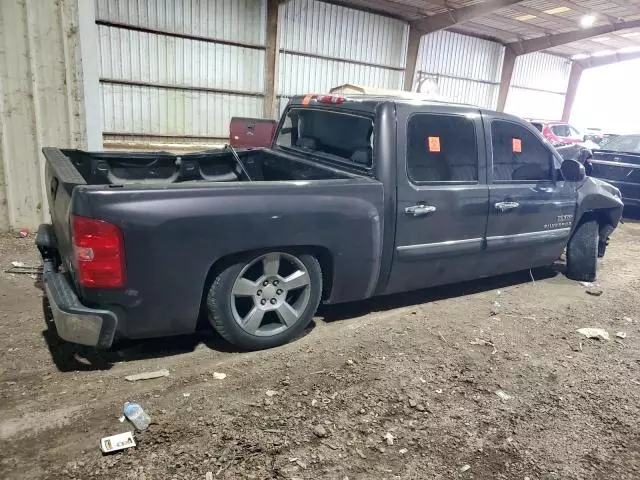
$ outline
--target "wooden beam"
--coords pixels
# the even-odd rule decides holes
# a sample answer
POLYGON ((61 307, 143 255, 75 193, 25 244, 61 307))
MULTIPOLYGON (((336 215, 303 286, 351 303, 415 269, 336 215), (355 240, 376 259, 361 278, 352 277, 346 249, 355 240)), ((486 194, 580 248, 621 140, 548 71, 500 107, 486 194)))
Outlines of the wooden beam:
POLYGON ((265 59, 265 85, 264 108, 264 117, 272 119, 277 117, 277 93, 279 45, 280 22, 279 19, 279 5, 281 2, 277 0, 267 0, 266 42, 265 59))
POLYGON ((468 6, 449 10, 446 12, 430 16, 411 22, 411 27, 415 28, 424 34, 440 30, 480 17, 521 2, 525 0, 486 0, 486 1, 468 6))
POLYGON ((414 27, 410 26, 406 58, 406 65, 404 81, 404 91, 412 91, 416 75, 416 66, 418 62, 418 58, 420 46, 420 42, 422 37, 421 33, 414 27))
POLYGON ((512 49, 506 48, 505 50, 501 74, 501 78, 498 96, 497 111, 504 112, 505 107, 508 94, 512 78, 515 65, 516 55, 512 49))
POLYGON ((565 97, 565 99, 562 117, 562 121, 568 122, 570 117, 577 90, 579 85, 583 69, 582 65, 574 61, 571 68, 567 90, 565 97))
POLYGON ((593 27, 535 38, 507 44, 506 46, 514 50, 519 55, 531 53, 590 38, 614 32, 621 30, 640 27, 640 20, 633 20, 635 21, 620 22, 593 27))

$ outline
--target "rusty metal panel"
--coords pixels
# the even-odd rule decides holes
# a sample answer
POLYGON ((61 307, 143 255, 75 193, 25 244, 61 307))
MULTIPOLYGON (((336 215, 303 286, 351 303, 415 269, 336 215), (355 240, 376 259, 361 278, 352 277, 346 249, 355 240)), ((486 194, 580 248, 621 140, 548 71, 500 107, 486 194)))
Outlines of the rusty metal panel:
POLYGON ((120 138, 153 136, 160 138, 197 138, 215 138, 228 136, 229 119, 233 116, 262 116, 265 75, 265 30, 266 0, 96 0, 100 43, 100 66, 103 131, 111 144, 120 138))
POLYGON ((406 60, 406 43, 407 27, 405 23, 396 19, 313 0, 292 0, 283 5, 280 46, 281 50, 310 53, 325 57, 332 57, 400 68, 404 68, 406 60))
POLYGON ((542 52, 537 52, 517 57, 516 59, 512 81, 505 107, 505 111, 522 117, 551 120, 557 120, 561 119, 571 66, 571 60, 542 52))
POLYGON ((231 116, 262 117, 263 99, 259 97, 201 91, 190 91, 128 85, 101 84, 104 133, 109 134, 125 134, 137 136, 176 136, 220 139, 228 137, 231 116))
POLYGON ((100 25, 99 32, 101 57, 100 62, 100 78, 200 87, 204 87, 262 92, 264 84, 264 51, 255 49, 167 36, 100 25))
POLYGON ((100 20, 135 25, 148 28, 228 40, 258 44, 264 44, 265 40, 264 20, 265 16, 265 2, 261 0, 96 0, 96 19, 100 20))
MULTIPOLYGON (((503 46, 495 42, 446 31, 440 31, 423 36, 419 52, 418 67, 418 77, 426 77, 436 93, 453 102, 471 104, 486 108, 496 108, 504 50, 503 46)), ((418 86, 416 82, 414 89, 418 86)))
POLYGON ((333 60, 295 55, 281 52, 279 70, 279 94, 289 96, 307 93, 326 93, 333 87, 347 83, 362 85, 381 88, 402 89, 404 74, 402 70, 394 70, 333 60))
POLYGON ((402 89, 403 71, 406 64, 407 24, 396 19, 313 0, 291 0, 281 6, 280 57, 278 91, 280 95, 292 95, 310 92, 325 92, 342 83, 354 83, 383 88, 402 89))
POLYGON ((541 52, 538 52, 525 55, 518 56, 515 63, 512 81, 512 86, 528 88, 564 94, 567 88, 571 66, 571 61, 565 58, 541 52))
POLYGON ((25 227, 34 228, 49 217, 45 188, 43 146, 86 147, 86 130, 84 120, 83 86, 79 66, 78 9, 76 0, 45 2, 33 0, 1 0, 0 5, 0 230, 25 227))

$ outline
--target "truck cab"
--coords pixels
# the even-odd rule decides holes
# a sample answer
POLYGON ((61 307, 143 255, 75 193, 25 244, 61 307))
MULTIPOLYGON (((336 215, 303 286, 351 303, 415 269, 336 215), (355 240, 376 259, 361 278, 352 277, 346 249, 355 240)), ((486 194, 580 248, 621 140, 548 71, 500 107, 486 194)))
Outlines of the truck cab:
POLYGON ((213 328, 232 344, 247 349, 270 348, 295 338, 310 321, 319 303, 339 303, 550 265, 567 249, 567 275, 588 282, 596 278, 597 262, 622 214, 620 191, 603 181, 586 177, 583 165, 573 160, 564 160, 531 124, 516 117, 471 106, 425 101, 413 98, 364 95, 310 95, 293 98, 283 114, 270 146, 264 149, 226 150, 175 156, 164 153, 93 153, 45 148, 52 225, 42 225, 36 240, 45 261, 45 284, 60 335, 70 341, 108 348, 117 338, 143 338, 193 332, 203 306, 213 328))

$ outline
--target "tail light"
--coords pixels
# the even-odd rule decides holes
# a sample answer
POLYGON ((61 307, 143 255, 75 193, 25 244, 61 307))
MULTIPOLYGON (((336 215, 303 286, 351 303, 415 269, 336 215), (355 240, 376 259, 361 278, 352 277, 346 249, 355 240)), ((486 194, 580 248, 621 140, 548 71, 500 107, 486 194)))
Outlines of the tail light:
POLYGON ((345 97, 341 96, 331 95, 318 95, 315 100, 319 103, 334 104, 341 104, 345 102, 345 97))
POLYGON ((72 220, 72 235, 74 259, 78 282, 84 287, 97 288, 122 288, 126 282, 124 256, 124 244, 121 230, 116 226, 105 221, 73 215, 72 220))

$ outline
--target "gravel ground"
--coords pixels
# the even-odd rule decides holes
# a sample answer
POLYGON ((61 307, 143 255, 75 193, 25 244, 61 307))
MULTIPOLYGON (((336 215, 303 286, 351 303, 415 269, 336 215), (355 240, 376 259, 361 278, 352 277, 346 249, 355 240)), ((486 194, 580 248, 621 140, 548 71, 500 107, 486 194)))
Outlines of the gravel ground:
POLYGON ((38 276, 6 273, 13 260, 32 266, 40 264, 31 238, 0 237, 0 478, 5 479, 272 479, 606 479, 640 479, 640 223, 631 221, 617 229, 606 257, 601 262, 598 286, 589 287, 567 280, 558 269, 529 272, 345 305, 324 307, 305 336, 286 346, 262 352, 238 353, 209 330, 192 336, 127 343, 105 353, 61 343, 46 322, 38 276), (154 421, 147 431, 135 434, 137 448, 102 456, 98 439, 133 428, 118 421, 124 401, 139 401, 154 421), (166 368, 171 376, 132 383, 124 376, 166 368), (611 341, 590 340, 575 332, 582 327, 605 328, 611 341), (602 290, 600 297, 586 293, 593 288, 602 290), (627 332, 625 340, 614 337, 617 331, 627 332), (214 372, 227 374, 218 380, 214 372))

